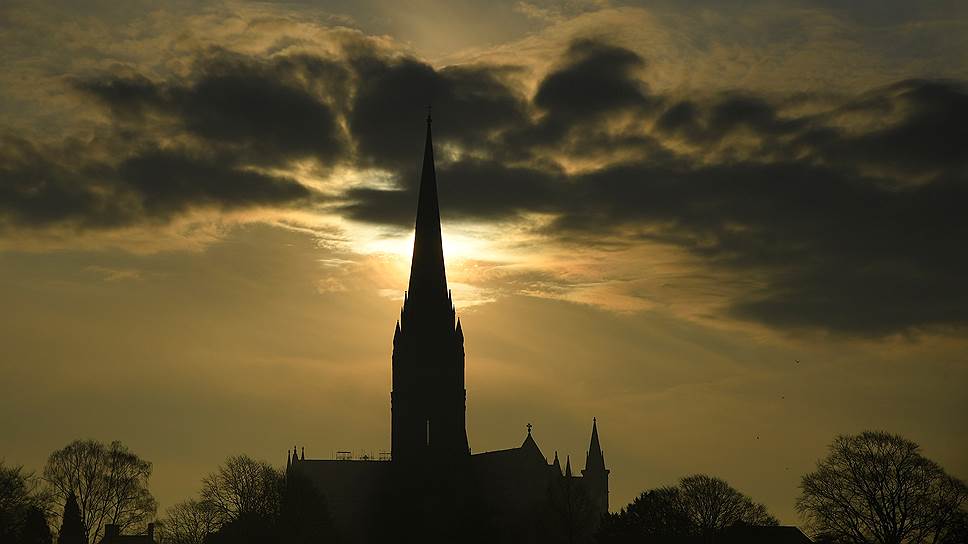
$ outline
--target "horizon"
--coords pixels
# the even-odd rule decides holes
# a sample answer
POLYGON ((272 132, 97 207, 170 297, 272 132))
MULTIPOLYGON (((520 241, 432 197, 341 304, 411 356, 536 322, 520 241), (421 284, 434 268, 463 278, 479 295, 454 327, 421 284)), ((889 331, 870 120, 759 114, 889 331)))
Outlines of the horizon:
POLYGON ((961 149, 968 133, 968 8, 955 2, 818 3, 532 2, 418 2, 404 13, 391 2, 208 2, 195 3, 10 2, 0 13, 0 188, 0 332, 0 461, 41 473, 48 455, 76 439, 119 440, 153 466, 150 489, 164 510, 198 494, 202 479, 230 455, 247 454, 283 469, 289 447, 305 447, 306 459, 336 459, 339 451, 376 458, 390 450, 391 349, 410 270, 427 105, 432 105, 443 257, 466 349, 466 433, 473 453, 517 448, 531 432, 543 455, 582 468, 594 417, 610 477, 609 509, 614 513, 641 493, 698 473, 719 477, 767 507, 784 525, 802 525, 793 505, 801 483, 837 436, 881 429, 914 441, 953 476, 968 480, 967 256, 962 248, 968 234, 968 161, 961 149))

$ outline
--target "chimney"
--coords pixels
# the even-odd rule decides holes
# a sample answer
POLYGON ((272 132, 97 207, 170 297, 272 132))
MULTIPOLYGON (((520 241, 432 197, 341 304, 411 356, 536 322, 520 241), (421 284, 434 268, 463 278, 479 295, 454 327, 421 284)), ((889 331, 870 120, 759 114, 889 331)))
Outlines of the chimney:
POLYGON ((115 524, 106 524, 104 527, 104 539, 109 540, 119 535, 119 526, 115 524))
POLYGON ((154 541, 154 536, 155 524, 153 523, 148 523, 147 526, 147 535, 149 540, 154 541))

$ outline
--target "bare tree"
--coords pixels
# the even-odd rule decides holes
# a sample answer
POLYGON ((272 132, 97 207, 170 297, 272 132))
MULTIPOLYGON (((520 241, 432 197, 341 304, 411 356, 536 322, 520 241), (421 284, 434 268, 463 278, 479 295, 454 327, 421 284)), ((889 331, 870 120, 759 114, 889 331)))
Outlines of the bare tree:
POLYGON ((216 510, 211 504, 204 501, 191 499, 175 505, 167 509, 165 518, 161 526, 162 541, 166 544, 204 544, 206 538, 219 529, 216 510))
POLYGON ((771 515, 764 505, 755 502, 749 497, 731 487, 728 483, 721 479, 701 474, 681 478, 679 487, 680 491, 679 497, 684 511, 696 529, 701 533, 719 531, 740 522, 752 525, 778 525, 778 520, 771 515))
POLYGON ((155 500, 147 488, 152 468, 151 463, 143 460, 118 441, 113 442, 108 446, 93 440, 78 440, 51 454, 44 469, 43 477, 55 491, 62 504, 72 493, 76 498, 86 532, 87 541, 92 544, 99 541, 105 524, 117 524, 121 531, 139 530, 154 517, 157 508, 155 500))
POLYGON ((922 456, 919 445, 900 436, 883 432, 868 431, 857 435, 839 435, 831 445, 827 457, 819 461, 815 471, 804 476, 801 482, 801 494, 795 505, 815 533, 839 542, 889 544, 954 542, 953 532, 963 529, 968 492, 964 483, 946 474, 940 466, 922 456))
POLYGON ((230 457, 213 473, 205 477, 202 482, 201 500, 213 509, 216 521, 221 525, 236 521, 244 517, 258 517, 273 519, 278 516, 281 502, 282 475, 265 461, 257 461, 244 455, 230 457))

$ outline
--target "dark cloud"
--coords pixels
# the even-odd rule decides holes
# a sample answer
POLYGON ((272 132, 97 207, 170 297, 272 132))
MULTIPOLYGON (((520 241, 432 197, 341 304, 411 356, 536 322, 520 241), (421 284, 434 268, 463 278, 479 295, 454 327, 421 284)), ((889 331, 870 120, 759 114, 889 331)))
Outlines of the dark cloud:
POLYGON ((656 105, 656 99, 648 94, 639 72, 645 67, 645 61, 638 54, 626 49, 591 40, 580 40, 573 43, 566 53, 564 63, 544 78, 540 84, 534 97, 534 103, 549 115, 560 119, 581 120, 607 113, 630 109, 645 109, 656 105))
POLYGON ((279 206, 307 200, 313 195, 306 187, 291 179, 238 168, 223 158, 195 154, 184 150, 156 148, 135 153, 116 164, 78 157, 68 148, 46 148, 19 138, 4 135, 0 149, 0 225, 36 228, 62 226, 80 229, 101 229, 126 226, 151 221, 166 221, 180 213, 197 208, 235 209, 256 206, 279 206))
MULTIPOLYGON (((564 190, 562 175, 529 168, 510 167, 494 161, 470 159, 442 165, 437 170, 438 176, 448 181, 438 186, 443 220, 470 221, 494 221, 512 219, 522 212, 546 211, 551 212, 559 211, 564 190)), ((412 225, 415 219, 416 187, 409 184, 405 190, 381 190, 366 188, 356 188, 345 193, 348 203, 342 208, 349 218, 360 221, 405 226, 412 225)))
POLYGON ((656 128, 664 134, 682 137, 695 144, 707 145, 719 142, 728 136, 739 131, 745 131, 759 137, 773 138, 784 135, 794 133, 802 129, 807 122, 803 119, 784 119, 778 116, 776 107, 763 98, 748 94, 732 92, 723 95, 702 106, 693 101, 685 100, 678 102, 663 112, 656 121, 656 128))
POLYGON ((43 149, 24 139, 6 135, 0 137, 0 225, 11 224, 39 227, 69 223, 74 223, 84 227, 113 227, 129 223, 135 214, 127 205, 126 198, 116 183, 99 175, 105 168, 96 164, 62 164, 54 158, 60 154, 55 150, 43 149))
POLYGON ((349 122, 362 162, 397 169, 412 167, 418 163, 423 139, 414 130, 425 117, 427 107, 432 106, 438 129, 436 141, 445 145, 451 143, 474 148, 487 148, 507 129, 525 123, 526 101, 507 80, 514 71, 508 68, 489 66, 456 66, 435 70, 427 64, 409 58, 395 59, 367 56, 352 58, 352 63, 358 78, 357 94, 349 114, 349 122))
POLYGON ((308 188, 289 178, 271 176, 250 170, 234 168, 215 159, 194 156, 182 151, 152 150, 124 160, 118 169, 119 179, 140 197, 142 208, 151 216, 169 217, 193 207, 211 207, 225 209, 241 208, 256 205, 277 206, 307 199, 311 194, 308 188))
MULTIPOLYGON (((926 327, 968 324, 968 288, 961 279, 968 273, 968 260, 958 248, 968 237, 968 192, 963 153, 957 152, 968 123, 963 86, 954 82, 907 81, 835 105, 830 111, 800 115, 783 114, 782 105, 752 94, 738 92, 685 100, 662 97, 647 101, 617 100, 616 111, 634 111, 643 116, 654 115, 657 134, 689 140, 703 154, 743 137, 754 147, 740 154, 676 156, 647 134, 637 138, 605 132, 593 106, 585 120, 574 119, 570 129, 584 133, 584 152, 603 157, 620 142, 639 152, 630 158, 590 172, 568 175, 539 161, 517 166, 471 158, 446 165, 439 170, 441 196, 452 219, 501 220, 527 211, 557 214, 558 219, 546 231, 550 236, 592 244, 619 236, 643 236, 680 247, 729 274, 750 274, 763 287, 731 303, 731 315, 782 328, 816 328, 857 335, 882 335, 926 327), (841 114, 847 110, 869 116, 856 126, 845 125, 841 114), (910 176, 908 182, 897 184, 898 175, 910 176)), ((396 199, 378 191, 352 194, 352 216, 371 222, 385 216, 406 224, 412 220, 412 195, 396 199)), ((520 131, 537 131, 544 121, 540 118, 520 131)), ((574 142, 560 139, 558 150, 570 150, 574 142)), ((538 87, 563 76, 555 70, 538 87)), ((531 145, 547 147, 552 140, 539 140, 531 145)))
POLYGON ((847 164, 854 161, 864 164, 903 169, 906 173, 923 174, 936 174, 968 166, 968 155, 965 151, 965 144, 968 140, 968 90, 963 83, 951 81, 908 80, 878 91, 857 104, 848 104, 856 110, 865 106, 871 108, 874 114, 898 115, 902 118, 896 122, 883 123, 875 129, 858 133, 831 133, 813 143, 817 152, 840 160, 847 164))
POLYGON ((576 40, 566 51, 561 61, 541 81, 532 100, 532 118, 538 118, 535 122, 519 125, 507 135, 503 157, 512 160, 541 160, 541 155, 551 150, 573 157, 593 158, 604 148, 624 146, 630 138, 649 143, 649 147, 664 154, 664 150, 642 134, 641 125, 634 123, 624 131, 614 132, 607 123, 616 118, 637 118, 649 115, 661 105, 663 98, 650 94, 641 77, 646 62, 641 56, 629 50, 593 40, 576 40))
POLYGON ((339 196, 342 211, 349 219, 398 227, 412 224, 425 106, 432 102, 443 214, 447 220, 504 221, 537 211, 557 218, 544 232, 558 239, 592 244, 623 237, 631 244, 644 237, 682 248, 727 274, 749 274, 761 287, 730 304, 731 315, 782 328, 816 328, 852 334, 877 335, 968 323, 968 261, 960 247, 968 237, 968 157, 961 148, 968 139, 968 93, 961 82, 909 80, 852 97, 765 97, 747 90, 685 97, 651 92, 641 80, 646 61, 631 51, 596 41, 576 41, 526 97, 515 82, 516 68, 472 64, 436 69, 418 60, 359 46, 331 59, 297 54, 261 59, 218 51, 204 53, 186 78, 157 82, 141 76, 105 77, 77 82, 78 88, 107 107, 120 129, 136 135, 116 161, 58 157, 56 151, 11 138, 0 155, 0 211, 8 222, 37 225, 65 222, 102 227, 173 216, 195 207, 227 209, 255 205, 290 205, 311 200, 312 192, 290 179, 269 175, 254 166, 285 166, 294 159, 312 157, 323 167, 336 163, 382 168, 395 177, 396 189, 356 187, 339 196), (158 145, 154 129, 179 145, 158 145))
POLYGON ((625 229, 646 233, 641 235, 676 245, 702 257, 716 268, 749 274, 763 287, 732 303, 732 314, 780 327, 819 328, 854 334, 881 335, 925 326, 968 323, 968 288, 960 279, 968 270, 968 258, 958 248, 968 235, 968 219, 961 210, 968 199, 966 184, 943 181, 899 189, 823 167, 792 163, 724 165, 675 172, 642 164, 611 169, 582 178, 575 186, 581 191, 574 208, 563 213, 556 228, 587 235, 625 229))
POLYGON ((345 142, 333 107, 345 99, 345 88, 348 75, 343 66, 331 61, 303 55, 263 61, 215 50, 196 63, 188 82, 153 82, 142 76, 97 78, 76 82, 76 87, 109 107, 113 114, 124 119, 142 120, 146 114, 152 113, 172 117, 189 133, 201 139, 205 145, 219 149, 233 148, 249 162, 260 164, 281 164, 293 158, 314 157, 326 164, 340 159, 345 151, 345 142))

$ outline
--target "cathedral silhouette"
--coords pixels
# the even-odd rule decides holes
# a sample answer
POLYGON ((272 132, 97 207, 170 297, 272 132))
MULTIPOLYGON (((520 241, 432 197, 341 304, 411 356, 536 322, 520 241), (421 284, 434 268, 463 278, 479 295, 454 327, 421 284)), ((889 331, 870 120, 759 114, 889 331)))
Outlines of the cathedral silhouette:
POLYGON ((516 542, 576 542, 593 531, 608 508, 608 476, 595 419, 582 475, 573 474, 569 457, 563 470, 556 451, 550 464, 535 441, 530 423, 523 443, 517 448, 473 454, 469 446, 465 421, 466 404, 464 334, 446 280, 430 118, 428 114, 409 285, 392 339, 391 448, 389 460, 349 459, 316 460, 298 456, 295 447, 287 460, 287 478, 306 478, 323 495, 329 515, 343 542, 405 541, 516 542))

